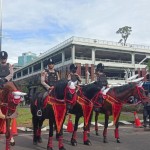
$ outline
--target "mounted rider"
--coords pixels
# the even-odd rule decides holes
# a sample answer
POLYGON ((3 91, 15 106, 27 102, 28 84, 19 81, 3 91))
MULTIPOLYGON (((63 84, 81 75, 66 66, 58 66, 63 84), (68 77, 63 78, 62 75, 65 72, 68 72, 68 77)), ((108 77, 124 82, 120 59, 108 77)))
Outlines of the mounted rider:
POLYGON ((99 63, 96 68, 95 72, 96 76, 96 81, 100 81, 101 82, 103 87, 106 88, 108 84, 107 78, 104 72, 104 65, 101 63, 99 63))
POLYGON ((42 116, 41 105, 42 107, 43 100, 46 96, 51 94, 51 93, 54 88, 55 83, 59 80, 60 80, 60 78, 58 73, 59 72, 55 70, 54 67, 54 62, 50 57, 47 62, 48 68, 44 69, 41 73, 41 83, 46 90, 46 91, 43 95, 43 97, 41 101, 40 97, 37 102, 37 106, 38 110, 37 112, 37 116, 42 116))
POLYGON ((77 82, 77 86, 76 85, 77 89, 76 89, 78 92, 79 86, 78 85, 81 84, 82 81, 80 76, 77 72, 77 65, 73 64, 71 64, 70 67, 70 73, 68 75, 67 79, 73 82, 77 82))
MULTIPOLYGON (((1 51, 0 54, 0 89, 4 88, 3 87, 3 83, 4 84, 7 82, 12 80, 14 71, 13 72, 13 68, 11 64, 7 63, 8 55, 9 54, 5 51, 1 51)), ((4 119, 5 117, 2 113, 0 108, 0 117, 0 118, 4 119)), ((4 104, 2 102, 0 98, 0 107, 4 104)))
MULTIPOLYGON (((101 91, 102 91, 107 88, 108 84, 107 78, 104 72, 104 65, 101 63, 99 63, 96 68, 95 71, 96 77, 95 81, 100 82, 100 83, 102 86, 101 91)), ((103 99, 100 91, 100 95, 98 96, 100 96, 99 101, 102 105, 103 102, 103 99)))

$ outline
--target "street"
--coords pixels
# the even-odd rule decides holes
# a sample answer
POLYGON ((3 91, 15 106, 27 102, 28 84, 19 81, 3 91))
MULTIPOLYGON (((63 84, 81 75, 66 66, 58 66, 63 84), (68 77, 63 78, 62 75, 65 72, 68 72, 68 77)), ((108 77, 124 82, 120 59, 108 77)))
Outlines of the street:
MULTIPOLYGON (((97 150, 142 150, 148 150, 150 145, 150 131, 149 127, 145 132, 144 128, 135 128, 132 126, 121 126, 119 132, 120 130, 120 137, 121 143, 116 143, 114 136, 114 129, 113 127, 109 128, 108 133, 108 142, 110 143, 103 143, 102 132, 102 130, 99 131, 100 135, 101 136, 96 136, 94 133, 94 131, 91 131, 90 138, 92 145, 90 146, 83 145, 82 138, 82 132, 80 131, 78 132, 77 137, 78 145, 75 147, 71 146, 70 142, 71 134, 66 132, 64 134, 64 145, 67 150, 73 149, 72 150, 78 149, 81 150, 92 150, 90 149, 97 150)), ((42 144, 34 145, 32 143, 32 133, 19 133, 19 135, 15 137, 15 140, 16 144, 14 147, 10 147, 13 149, 11 150, 42 150, 46 149, 47 145, 48 136, 48 132, 44 132, 42 136, 43 138, 43 142, 42 144)), ((0 149, 3 150, 5 149, 5 142, 4 135, 1 135, 0 140, 0 149)), ((53 141, 54 149, 54 150, 58 150, 58 144, 54 137, 54 143, 53 141)))

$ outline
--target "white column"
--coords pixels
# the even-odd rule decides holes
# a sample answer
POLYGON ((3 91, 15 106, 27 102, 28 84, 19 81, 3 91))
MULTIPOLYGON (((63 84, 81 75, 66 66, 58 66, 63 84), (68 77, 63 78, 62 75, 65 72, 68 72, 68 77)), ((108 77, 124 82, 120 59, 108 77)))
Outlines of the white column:
POLYGON ((132 57, 131 62, 132 60, 132 65, 135 65, 135 54, 133 53, 131 55, 132 57))
POLYGON ((92 64, 96 65, 95 64, 95 49, 92 49, 92 64))
POLYGON ((133 60, 131 60, 133 67, 134 65, 134 69, 132 71, 132 76, 135 75, 135 54, 133 53, 131 54, 132 58, 131 59, 133 60))
POLYGON ((72 54, 72 63, 75 63, 75 45, 73 45, 71 50, 72 54))
POLYGON ((43 61, 41 61, 41 72, 43 69, 43 61))

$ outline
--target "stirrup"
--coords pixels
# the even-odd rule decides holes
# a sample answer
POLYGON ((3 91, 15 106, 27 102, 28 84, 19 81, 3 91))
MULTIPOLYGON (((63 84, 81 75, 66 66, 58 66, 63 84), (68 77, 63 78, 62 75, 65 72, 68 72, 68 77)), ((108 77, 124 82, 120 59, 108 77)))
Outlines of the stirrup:
POLYGON ((42 110, 41 109, 37 111, 37 116, 40 117, 42 116, 42 110))

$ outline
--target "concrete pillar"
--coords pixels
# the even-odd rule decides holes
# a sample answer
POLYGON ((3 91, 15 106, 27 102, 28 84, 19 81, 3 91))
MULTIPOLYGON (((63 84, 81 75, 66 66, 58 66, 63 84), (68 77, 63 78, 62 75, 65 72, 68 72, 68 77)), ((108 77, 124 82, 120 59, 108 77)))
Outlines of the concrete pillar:
POLYGON ((73 45, 72 48, 71 53, 72 51, 72 63, 75 63, 75 45, 73 45))
POLYGON ((88 72, 89 65, 87 64, 85 64, 85 83, 88 84, 89 82, 89 70, 88 72))
POLYGON ((142 68, 142 77, 144 77, 143 81, 146 81, 146 68, 142 68))
POLYGON ((77 67, 77 71, 78 75, 82 76, 81 75, 81 63, 76 63, 77 67))
POLYGON ((91 64, 91 81, 94 81, 94 64, 91 64))
POLYGON ((92 49, 92 64, 96 65, 95 64, 95 49, 92 49))
POLYGON ((135 65, 135 54, 133 53, 131 54, 132 58, 131 59, 132 65, 135 65))

